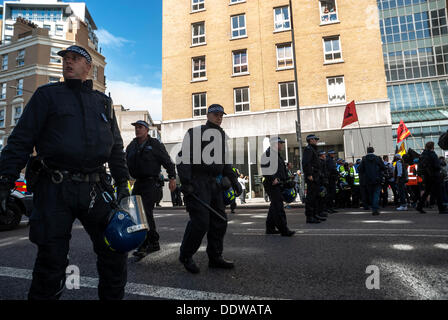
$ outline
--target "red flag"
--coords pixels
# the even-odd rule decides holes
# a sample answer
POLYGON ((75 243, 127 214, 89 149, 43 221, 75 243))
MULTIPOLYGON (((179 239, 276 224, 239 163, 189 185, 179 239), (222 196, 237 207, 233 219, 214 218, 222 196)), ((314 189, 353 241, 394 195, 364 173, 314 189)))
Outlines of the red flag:
POLYGON ((356 106, 355 101, 352 101, 351 103, 347 105, 344 115, 344 119, 343 121, 342 128, 343 128, 353 123, 358 121, 358 116, 356 110, 356 106))
POLYGON ((397 130, 397 144, 398 144, 407 138, 411 135, 411 133, 404 123, 404 122, 405 121, 401 120, 400 124, 397 130))

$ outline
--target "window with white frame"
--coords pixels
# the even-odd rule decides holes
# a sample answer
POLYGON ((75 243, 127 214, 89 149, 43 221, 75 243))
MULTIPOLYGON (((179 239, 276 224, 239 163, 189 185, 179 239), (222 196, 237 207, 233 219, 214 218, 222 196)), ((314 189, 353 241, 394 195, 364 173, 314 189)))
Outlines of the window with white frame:
POLYGON ((64 27, 63 25, 56 25, 56 35, 60 36, 63 35, 64 27))
POLYGON ((243 74, 247 74, 248 72, 248 64, 247 49, 243 50, 234 51, 233 54, 233 75, 243 74))
POLYGON ((246 0, 230 0, 230 4, 241 3, 242 2, 246 2, 246 0))
POLYGON ((291 30, 291 26, 290 15, 289 6, 284 6, 282 7, 274 8, 274 30, 277 31, 291 30))
POLYGON ((49 83, 55 83, 60 81, 60 78, 58 77, 50 76, 49 79, 49 83))
POLYGON ((22 115, 23 111, 23 105, 21 104, 19 105, 14 105, 13 107, 13 111, 12 126, 16 126, 20 119, 22 115))
POLYGON ((280 83, 279 86, 280 106, 282 108, 292 107, 296 107, 296 96, 295 83, 293 82, 288 82, 284 83, 280 83))
POLYGON ((247 36, 246 25, 246 19, 245 14, 240 14, 242 15, 232 16, 231 19, 231 27, 232 39, 238 38, 245 37, 247 36))
POLYGON ((8 54, 4 54, 3 56, 2 54, 2 71, 8 70, 8 62, 9 64, 8 54))
POLYGON ((98 66, 94 65, 93 68, 93 80, 98 80, 98 66))
POLYGON ((192 45, 197 45, 206 43, 205 42, 205 22, 198 22, 200 23, 196 23, 192 24, 192 45))
POLYGON ((277 69, 288 69, 293 67, 294 65, 293 56, 292 45, 291 43, 288 43, 284 44, 278 44, 277 47, 277 69))
POLYGON ((45 24, 43 26, 44 29, 48 29, 49 31, 49 33, 51 33, 51 29, 52 29, 51 25, 45 24))
POLYGON ((17 79, 16 88, 16 96, 22 96, 23 94, 23 85, 24 81, 23 79, 19 79, 18 81, 17 79))
POLYGON ((9 30, 10 31, 14 29, 14 26, 11 24, 6 24, 5 26, 5 30, 9 30))
POLYGON ((201 56, 203 57, 196 57, 192 59, 192 79, 194 80, 198 80, 206 78, 206 63, 205 56, 201 56))
POLYGON ((320 0, 319 3, 320 10, 321 24, 331 23, 336 22, 338 22, 338 20, 337 5, 336 0, 320 0))
POLYGON ((2 109, 0 109, 0 128, 5 128, 6 111, 6 109, 4 108, 2 109))
POLYGON ((11 43, 12 38, 13 37, 9 35, 5 35, 5 42, 9 43, 10 41, 11 43))
POLYGON ((235 111, 236 113, 250 111, 250 97, 249 88, 247 87, 245 88, 238 88, 234 89, 234 99, 235 111))
POLYGON ((17 59, 16 57, 17 63, 18 68, 20 66, 24 66, 25 62, 25 49, 23 49, 19 51, 18 54, 17 59))
POLYGON ((58 55, 58 52, 62 50, 60 48, 52 47, 50 53, 50 63, 59 64, 63 63, 62 62, 62 57, 58 55))
POLYGON ((328 100, 330 104, 341 103, 346 102, 346 92, 344 78, 343 76, 339 76, 337 77, 333 77, 327 78, 327 82, 328 100))
POLYGON ((192 0, 192 10, 193 12, 196 11, 204 10, 205 8, 205 0, 192 0))
POLYGON ((340 41, 340 37, 338 36, 334 36, 332 37, 328 37, 323 39, 324 45, 324 58, 325 62, 334 62, 341 61, 342 59, 342 53, 340 41))
POLYGON ((193 112, 193 116, 196 117, 206 116, 207 112, 207 95, 204 91, 204 93, 197 93, 192 95, 193 112))
POLYGON ((7 83, 2 83, 0 87, 1 92, 0 93, 0 100, 2 100, 6 99, 7 91, 7 83))

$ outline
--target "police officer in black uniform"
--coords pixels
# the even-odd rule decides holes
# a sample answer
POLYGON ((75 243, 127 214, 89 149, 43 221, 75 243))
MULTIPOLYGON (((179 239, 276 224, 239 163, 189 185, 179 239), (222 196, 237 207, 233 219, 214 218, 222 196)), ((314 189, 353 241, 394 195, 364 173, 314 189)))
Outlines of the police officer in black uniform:
POLYGON ((182 149, 178 156, 177 165, 178 173, 182 186, 182 191, 185 196, 184 200, 190 219, 187 225, 181 247, 179 260, 190 273, 199 273, 200 269, 193 260, 193 256, 200 247, 203 237, 207 234, 208 243, 206 252, 209 258, 209 268, 234 269, 234 263, 223 259, 223 241, 227 228, 227 223, 224 200, 224 190, 233 187, 237 197, 242 193, 242 189, 233 170, 231 165, 226 163, 226 135, 221 126, 224 114, 224 109, 221 105, 215 104, 208 108, 207 121, 205 125, 190 129, 185 136, 182 149), (211 207, 213 211, 206 207, 211 207))
POLYGON ((328 213, 338 213, 335 209, 336 191, 336 186, 339 176, 339 172, 337 171, 335 159, 336 153, 334 150, 330 150, 327 155, 326 164, 328 183, 328 191, 327 189, 328 194, 326 204, 328 213))
POLYGON ((130 175, 136 180, 133 190, 133 195, 141 195, 149 228, 146 239, 142 245, 134 252, 134 256, 142 258, 148 254, 160 250, 159 238, 153 214, 154 205, 159 199, 160 179, 161 165, 167 170, 169 181, 169 188, 172 193, 176 188, 176 177, 175 166, 170 157, 164 145, 156 139, 149 136, 149 124, 145 121, 141 120, 131 124, 135 127, 136 138, 129 144, 126 150, 126 157, 130 175))
POLYGON ((321 217, 328 217, 327 213, 325 211, 327 210, 326 205, 328 201, 327 199, 328 195, 327 191, 329 186, 328 171, 326 165, 326 152, 324 151, 319 151, 319 159, 321 167, 320 180, 319 178, 320 184, 320 189, 318 205, 318 212, 321 217))
POLYGON ((33 152, 34 147, 37 152, 37 158, 32 158, 29 165, 27 177, 32 177, 34 194, 34 207, 30 222, 30 240, 38 246, 38 251, 28 298, 32 300, 42 300, 59 299, 65 286, 65 280, 72 226, 75 219, 79 219, 92 240, 97 259, 99 278, 98 293, 100 299, 123 299, 127 277, 127 254, 114 252, 107 247, 104 238, 104 232, 107 226, 111 207, 107 195, 113 195, 113 189, 104 167, 107 162, 117 187, 117 196, 119 200, 129 195, 127 188, 129 175, 123 150, 123 143, 113 110, 110 98, 100 92, 92 90, 92 80, 86 80, 91 67, 91 57, 87 50, 78 46, 72 46, 58 53, 63 59, 63 73, 65 82, 46 85, 37 89, 25 109, 24 113, 11 135, 0 159, 0 202, 4 205, 8 193, 33 152))
POLYGON ((264 178, 264 186, 265 190, 269 196, 271 202, 267 216, 266 225, 266 234, 281 234, 282 236, 289 237, 293 236, 296 233, 288 228, 286 214, 284 208, 282 192, 287 186, 288 183, 292 183, 291 187, 295 186, 292 181, 288 182, 288 177, 287 168, 283 159, 280 153, 284 147, 285 141, 278 137, 271 137, 270 142, 270 146, 262 156, 261 161, 261 167, 264 178))
POLYGON ((316 135, 312 134, 307 137, 308 146, 304 150, 302 163, 307 186, 307 194, 305 202, 305 208, 306 222, 311 224, 316 223, 327 220, 325 218, 319 215, 319 198, 321 182, 321 173, 322 169, 317 150, 317 143, 319 139, 316 135))

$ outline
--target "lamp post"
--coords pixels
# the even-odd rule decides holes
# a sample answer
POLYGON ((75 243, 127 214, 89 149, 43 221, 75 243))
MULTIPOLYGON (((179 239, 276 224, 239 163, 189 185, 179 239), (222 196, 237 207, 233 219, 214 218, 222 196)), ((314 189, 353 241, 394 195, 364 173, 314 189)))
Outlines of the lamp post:
POLYGON ((293 13, 292 0, 289 0, 290 15, 290 19, 292 40, 292 46, 294 66, 295 86, 295 95, 297 110, 296 133, 299 146, 299 165, 301 173, 300 194, 302 199, 303 199, 305 187, 305 182, 303 169, 302 156, 303 156, 302 141, 301 119, 299 103, 298 88, 297 60, 296 57, 296 48, 295 41, 294 24, 293 13))

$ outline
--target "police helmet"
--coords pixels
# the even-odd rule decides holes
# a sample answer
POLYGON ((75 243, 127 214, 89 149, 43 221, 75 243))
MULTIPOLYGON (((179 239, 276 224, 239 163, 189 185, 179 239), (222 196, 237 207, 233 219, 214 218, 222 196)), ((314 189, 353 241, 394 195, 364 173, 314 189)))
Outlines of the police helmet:
POLYGON ((230 188, 225 191, 224 192, 224 203, 226 206, 230 205, 234 200, 235 202, 236 196, 235 192, 233 188, 230 188))
MULTIPOLYGON (((110 212, 108 224, 104 233, 104 240, 108 248, 115 252, 125 253, 129 252, 139 247, 144 241, 146 237, 148 229, 149 229, 146 221, 146 217, 144 217, 144 211, 142 210, 135 215, 135 210, 126 210, 127 206, 121 206, 120 208, 114 209, 110 212)), ((137 197, 129 197, 130 200, 137 197)))
POLYGON ((294 202, 297 196, 297 193, 295 189, 293 188, 287 188, 289 189, 284 189, 282 193, 283 199, 286 203, 290 203, 294 202))

